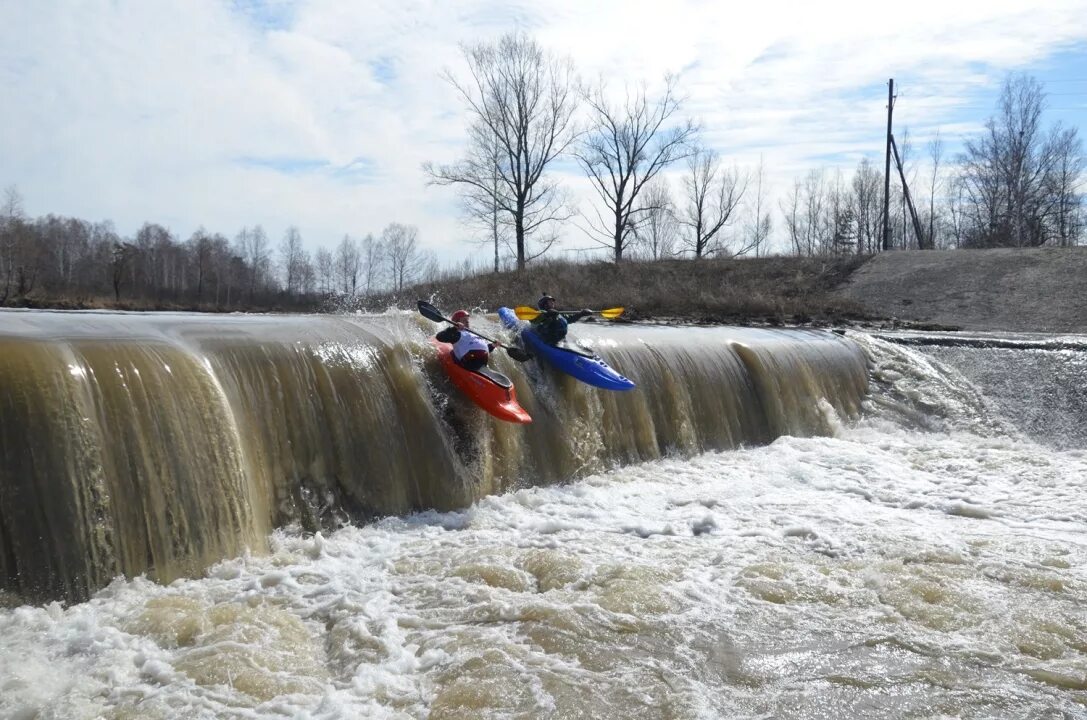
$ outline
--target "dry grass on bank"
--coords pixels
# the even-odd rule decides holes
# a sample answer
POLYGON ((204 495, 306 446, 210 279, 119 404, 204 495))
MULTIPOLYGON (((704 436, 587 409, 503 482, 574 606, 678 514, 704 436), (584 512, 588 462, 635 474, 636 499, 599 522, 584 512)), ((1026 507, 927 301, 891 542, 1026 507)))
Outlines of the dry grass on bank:
POLYGON ((378 302, 403 305, 412 298, 430 299, 447 312, 459 307, 493 310, 502 305, 534 304, 543 291, 555 296, 561 308, 602 308, 621 305, 626 307, 625 320, 680 319, 690 322, 756 324, 828 323, 869 319, 859 304, 829 294, 868 258, 852 256, 821 258, 772 257, 760 258, 646 261, 581 264, 561 262, 538 263, 522 272, 512 271, 418 285, 398 295, 381 298, 378 302))
POLYGON ((722 259, 610 262, 579 264, 561 261, 538 261, 523 272, 511 271, 450 278, 419 284, 402 292, 355 299, 310 297, 289 303, 239 304, 223 307, 212 304, 125 298, 118 302, 111 297, 52 298, 22 298, 11 306, 28 308, 138 310, 209 312, 348 312, 358 310, 381 311, 392 306, 410 309, 417 298, 429 299, 448 313, 459 307, 493 311, 500 306, 533 305, 544 291, 557 297, 561 309, 626 307, 625 320, 652 320, 759 325, 822 324, 872 320, 859 303, 832 294, 868 257, 847 256, 819 258, 782 257, 722 259))

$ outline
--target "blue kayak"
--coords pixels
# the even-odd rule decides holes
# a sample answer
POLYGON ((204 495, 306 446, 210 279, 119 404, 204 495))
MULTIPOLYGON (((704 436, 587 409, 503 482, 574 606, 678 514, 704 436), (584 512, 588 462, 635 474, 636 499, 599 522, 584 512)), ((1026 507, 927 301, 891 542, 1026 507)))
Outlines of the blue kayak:
POLYGON ((612 368, 598 355, 563 345, 556 346, 548 344, 532 329, 531 324, 518 319, 513 310, 502 306, 497 312, 503 324, 511 330, 519 331, 526 350, 543 357, 557 369, 585 383, 599 388, 611 390, 632 390, 635 384, 612 368))

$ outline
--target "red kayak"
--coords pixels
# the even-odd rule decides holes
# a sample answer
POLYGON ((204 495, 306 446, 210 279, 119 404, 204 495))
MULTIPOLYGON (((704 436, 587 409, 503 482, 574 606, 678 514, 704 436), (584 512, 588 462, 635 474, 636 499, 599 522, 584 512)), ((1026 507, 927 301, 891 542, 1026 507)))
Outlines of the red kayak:
POLYGON ((432 338, 431 341, 436 347, 443 367, 455 386, 467 395, 482 409, 498 419, 514 423, 531 423, 532 419, 526 411, 518 404, 513 383, 505 376, 486 367, 474 372, 462 367, 454 360, 451 344, 441 342, 432 338))

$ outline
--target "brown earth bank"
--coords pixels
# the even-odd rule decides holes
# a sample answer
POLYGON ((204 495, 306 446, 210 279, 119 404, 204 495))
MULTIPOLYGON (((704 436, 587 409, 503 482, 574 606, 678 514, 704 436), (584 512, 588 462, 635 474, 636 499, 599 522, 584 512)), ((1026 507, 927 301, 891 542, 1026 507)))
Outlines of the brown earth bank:
POLYGON ((868 316, 890 318, 892 323, 923 328, 1052 333, 1087 333, 1087 247, 1065 248, 1005 248, 978 250, 912 251, 888 252, 873 257, 861 266, 832 294, 836 299, 857 303, 868 316))
POLYGON ((403 307, 414 298, 428 299, 450 314, 456 308, 494 310, 501 306, 534 305, 543 292, 554 296, 562 309, 626 307, 622 320, 754 325, 845 324, 879 320, 854 300, 833 294, 867 259, 863 256, 812 258, 784 257, 687 260, 576 264, 561 262, 538 263, 526 270, 486 274, 453 281, 417 285, 401 293, 372 299, 369 304, 372 309, 394 305, 403 307))
POLYGON ((430 293, 445 306, 494 308, 501 304, 531 304, 542 291, 556 296, 564 308, 627 306, 626 319, 752 325, 858 325, 863 327, 1058 333, 1087 332, 1087 247, 1064 248, 1008 248, 977 250, 890 251, 873 256, 748 258, 570 265, 556 262, 524 271, 477 276, 451 285, 425 285, 412 289, 426 299, 430 293))

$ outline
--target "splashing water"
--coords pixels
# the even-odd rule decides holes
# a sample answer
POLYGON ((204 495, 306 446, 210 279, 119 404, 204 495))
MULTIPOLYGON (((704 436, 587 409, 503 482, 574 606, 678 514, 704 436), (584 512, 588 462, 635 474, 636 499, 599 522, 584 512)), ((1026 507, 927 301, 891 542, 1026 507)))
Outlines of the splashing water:
POLYGON ((817 403, 832 428, 832 437, 782 436, 765 446, 671 457, 601 472, 566 485, 528 488, 480 499, 464 511, 416 513, 321 535, 286 529, 271 534, 271 554, 220 561, 200 579, 183 579, 164 586, 144 579, 117 580, 83 604, 16 607, 0 612, 0 717, 608 718, 1013 718, 1084 717, 1087 704, 1087 573, 1087 504, 1082 491, 1087 455, 1040 446, 993 413, 993 405, 955 371, 912 350, 856 334, 868 356, 874 387, 859 422, 817 403))

